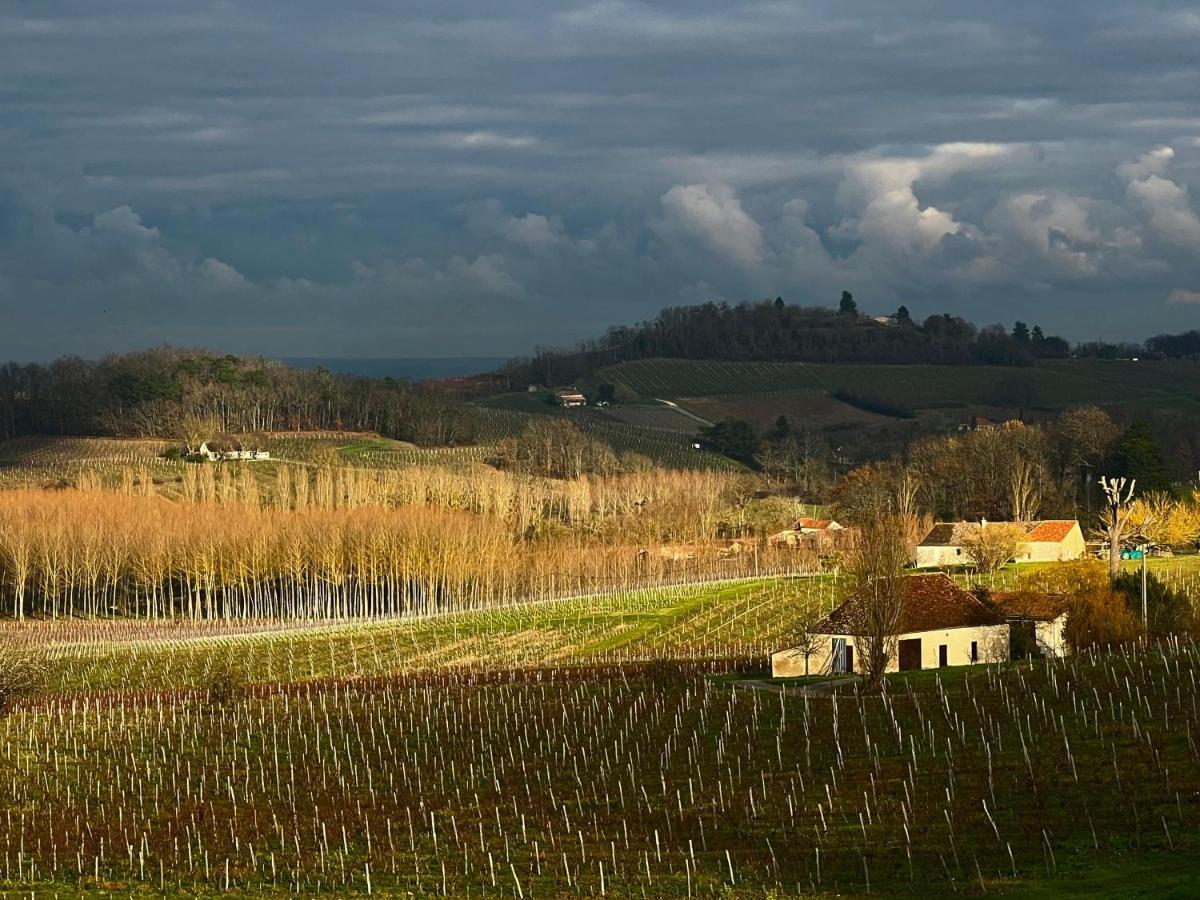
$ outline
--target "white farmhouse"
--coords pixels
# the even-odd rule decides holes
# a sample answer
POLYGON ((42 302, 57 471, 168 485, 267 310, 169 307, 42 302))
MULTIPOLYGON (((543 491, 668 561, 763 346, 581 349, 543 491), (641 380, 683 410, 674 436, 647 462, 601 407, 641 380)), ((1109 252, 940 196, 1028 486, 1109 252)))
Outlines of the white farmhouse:
MULTIPOLYGON (((1009 658, 1010 625, 1001 612, 956 584, 944 573, 907 576, 901 579, 902 603, 895 649, 886 671, 900 671, 1001 661, 1009 658)), ((801 647, 772 653, 772 677, 862 672, 862 661, 857 649, 858 635, 863 633, 866 607, 862 595, 853 594, 815 626, 815 647, 807 655, 801 647)))
POLYGON ((917 547, 916 564, 918 568, 925 568, 966 565, 971 562, 967 547, 967 540, 981 528, 1016 525, 1025 531, 1025 536, 1014 561, 1020 563, 1076 560, 1085 555, 1086 545, 1078 520, 1041 520, 1015 523, 964 522, 936 523, 917 547))
POLYGON ((197 453, 208 461, 249 460, 255 461, 270 460, 270 452, 256 448, 245 448, 240 442, 225 440, 214 440, 202 443, 197 453))

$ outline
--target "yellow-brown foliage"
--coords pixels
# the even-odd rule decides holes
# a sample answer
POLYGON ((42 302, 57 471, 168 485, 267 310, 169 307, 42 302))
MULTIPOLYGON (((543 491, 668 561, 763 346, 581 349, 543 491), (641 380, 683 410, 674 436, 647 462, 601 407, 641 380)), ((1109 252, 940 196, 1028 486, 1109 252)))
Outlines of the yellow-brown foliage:
POLYGON ((633 521, 652 502, 679 515, 685 533, 711 512, 717 491, 681 491, 668 480, 648 478, 621 485, 587 479, 564 484, 552 495, 544 482, 530 481, 528 493, 511 481, 478 473, 475 478, 411 479, 399 473, 382 485, 330 470, 307 490, 308 478, 292 478, 290 507, 261 505, 256 483, 197 466, 194 503, 97 490, 19 490, 0 493, 0 609, 17 616, 25 613, 260 618, 359 617, 461 610, 678 580, 742 575, 804 562, 769 550, 722 558, 710 544, 684 562, 640 553, 642 535, 636 526, 607 536, 565 527, 541 540, 528 540, 521 524, 625 514, 633 521), (381 486, 393 492, 386 506, 378 505, 381 486), (636 494, 648 498, 640 507, 629 499, 636 494), (374 505, 353 505, 370 495, 374 505))

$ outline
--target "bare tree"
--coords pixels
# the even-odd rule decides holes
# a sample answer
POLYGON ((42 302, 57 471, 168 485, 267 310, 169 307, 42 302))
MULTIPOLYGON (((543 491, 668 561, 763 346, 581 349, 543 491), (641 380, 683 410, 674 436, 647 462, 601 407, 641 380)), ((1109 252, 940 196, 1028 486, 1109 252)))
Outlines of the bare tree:
POLYGON ((814 608, 807 607, 802 617, 795 626, 791 637, 792 653, 797 655, 804 654, 804 674, 807 678, 810 674, 810 657, 821 648, 827 636, 816 631, 815 627, 819 619, 814 608))
POLYGON ((962 541, 967 554, 980 572, 990 574, 996 572, 1017 555, 1024 541, 1026 531, 1021 527, 1011 523, 982 523, 973 527, 962 541))
POLYGON ((1129 480, 1122 478, 1101 476, 1099 483, 1105 495, 1107 504, 1101 518, 1102 529, 1109 543, 1109 575, 1114 579, 1120 574, 1121 550, 1122 543, 1131 535, 1131 515, 1133 511, 1132 499, 1137 479, 1129 480))
POLYGON ((1018 453, 1013 461, 1009 483, 1009 491, 1013 520, 1018 521, 1029 521, 1035 519, 1042 504, 1042 484, 1045 479, 1045 468, 1040 462, 1032 461, 1018 453))
POLYGON ((869 685, 877 687, 896 652, 903 605, 903 587, 904 569, 911 556, 906 517, 889 511, 877 513, 860 524, 860 541, 852 559, 850 569, 857 605, 854 637, 863 673, 869 685))

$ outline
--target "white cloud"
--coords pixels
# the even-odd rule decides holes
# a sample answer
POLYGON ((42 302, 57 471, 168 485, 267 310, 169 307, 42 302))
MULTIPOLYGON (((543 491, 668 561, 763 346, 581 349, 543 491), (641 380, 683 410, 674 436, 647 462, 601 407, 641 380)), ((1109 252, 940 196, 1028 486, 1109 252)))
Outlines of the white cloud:
POLYGON ((1134 160, 1122 163, 1117 168, 1118 175, 1127 181, 1142 179, 1155 175, 1162 175, 1174 156, 1174 149, 1168 146, 1163 146, 1151 150, 1134 160))
POLYGON ((1148 224, 1158 237, 1169 243, 1192 249, 1200 249, 1200 217, 1192 208, 1187 187, 1164 177, 1175 151, 1170 147, 1160 147, 1131 162, 1120 165, 1117 170, 1119 175, 1126 180, 1126 195, 1145 214, 1148 224))
POLYGON ((92 229, 95 234, 112 234, 143 242, 158 240, 160 236, 159 229, 145 226, 140 216, 127 205, 124 205, 99 214, 94 217, 92 229))
POLYGON ((1171 304, 1190 305, 1200 305, 1200 291, 1179 289, 1173 289, 1167 297, 1167 303, 1171 304))
POLYGON ((986 221, 1002 234, 1007 233, 1035 252, 1041 259, 1052 263, 1060 274, 1086 275, 1095 273, 1099 264, 1098 251, 1091 249, 1104 240, 1091 222, 1090 215, 1092 203, 1089 199, 1042 192, 1026 192, 1003 198, 986 221))
POLYGON ((1019 147, 999 144, 959 142, 937 145, 923 156, 882 156, 871 154, 848 158, 844 178, 838 189, 838 201, 852 213, 838 228, 842 234, 857 238, 873 248, 901 255, 928 255, 935 251, 944 236, 960 233, 962 226, 951 213, 931 205, 922 206, 915 192, 915 184, 922 179, 938 180, 963 170, 991 165, 1012 155, 1019 147))
POLYGON ((743 266, 752 266, 763 260, 763 237, 760 225, 743 209, 734 188, 725 184, 674 185, 660 199, 665 225, 660 231, 685 235, 698 241, 708 248, 743 266))

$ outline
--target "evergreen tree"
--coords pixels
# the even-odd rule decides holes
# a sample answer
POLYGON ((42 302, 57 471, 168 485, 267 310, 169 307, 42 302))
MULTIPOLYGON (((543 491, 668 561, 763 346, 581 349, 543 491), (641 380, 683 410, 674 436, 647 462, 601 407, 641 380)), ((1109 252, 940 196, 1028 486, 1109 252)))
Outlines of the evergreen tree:
POLYGON ((1117 440, 1113 453, 1114 474, 1137 480, 1137 493, 1168 490, 1172 481, 1167 461, 1149 424, 1142 419, 1127 428, 1117 440))
POLYGON ((1030 331, 1028 325, 1021 321, 1016 321, 1012 330, 1012 338, 1017 341, 1025 343, 1029 342, 1030 338, 1030 331))
POLYGON ((839 313, 844 316, 851 317, 856 317, 858 314, 857 304, 852 295, 849 291, 842 291, 839 306, 839 313))

